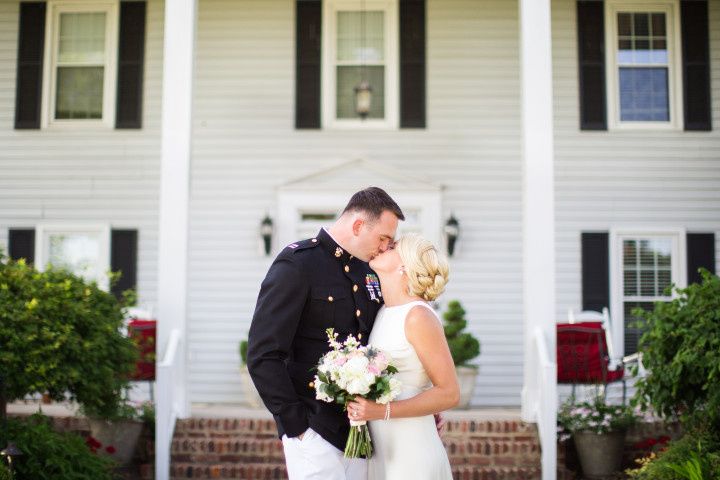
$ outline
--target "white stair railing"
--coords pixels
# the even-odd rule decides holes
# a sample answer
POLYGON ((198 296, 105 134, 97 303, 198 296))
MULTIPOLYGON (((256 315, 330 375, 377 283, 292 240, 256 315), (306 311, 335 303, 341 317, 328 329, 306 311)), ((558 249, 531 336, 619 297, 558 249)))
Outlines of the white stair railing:
POLYGON ((179 397, 176 393, 178 385, 179 370, 180 366, 178 360, 183 353, 182 335, 180 329, 173 329, 170 334, 165 353, 161 362, 156 365, 157 386, 156 405, 155 480, 168 480, 170 472, 170 460, 171 444, 174 432, 175 424, 181 410, 176 401, 179 397))
POLYGON ((557 364, 551 361, 548 352, 547 342, 543 330, 537 326, 534 332, 535 353, 540 367, 540 376, 538 388, 538 396, 536 416, 541 447, 542 480, 555 480, 557 473, 557 410, 558 406, 557 385, 557 364))

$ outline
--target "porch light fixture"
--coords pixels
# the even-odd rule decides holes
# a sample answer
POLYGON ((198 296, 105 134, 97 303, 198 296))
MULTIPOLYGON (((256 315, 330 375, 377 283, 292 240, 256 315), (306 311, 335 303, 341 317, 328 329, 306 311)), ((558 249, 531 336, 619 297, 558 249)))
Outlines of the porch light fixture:
POLYGON ((365 63, 366 50, 365 39, 365 18, 366 16, 365 1, 363 0, 361 4, 360 20, 361 20, 361 43, 360 47, 361 57, 361 64, 360 68, 361 74, 361 78, 359 84, 354 88, 355 96, 355 106, 356 112, 360 117, 362 121, 367 117, 370 111, 372 98, 372 89, 366 78, 367 74, 365 63))
POLYGON ((260 232, 264 245, 264 250, 266 256, 270 254, 271 250, 271 246, 273 230, 273 223, 271 218, 267 214, 263 219, 260 225, 260 232))
POLYGON ((372 89, 370 85, 366 80, 362 80, 354 89, 355 93, 355 97, 356 113, 364 120, 370 112, 371 102, 371 95, 372 89))
POLYGON ((444 227, 444 231, 446 238, 447 244, 447 248, 448 256, 453 256, 455 245, 460 233, 459 224, 458 220, 451 214, 450 218, 449 218, 444 227))

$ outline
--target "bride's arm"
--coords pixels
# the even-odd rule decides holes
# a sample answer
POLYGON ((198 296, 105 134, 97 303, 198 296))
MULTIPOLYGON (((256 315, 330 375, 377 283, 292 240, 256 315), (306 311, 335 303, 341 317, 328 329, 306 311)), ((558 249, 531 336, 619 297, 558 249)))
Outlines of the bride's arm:
MULTIPOLYGON (((391 418, 414 417, 428 415, 440 412, 456 406, 459 400, 459 387, 453 362, 442 327, 433 313, 423 306, 416 306, 411 309, 405 321, 405 335, 414 348, 433 385, 431 388, 409 399, 391 402, 391 418)), ((375 420, 384 418, 385 412, 385 405, 380 404, 357 397, 355 401, 351 402, 348 407, 348 415, 354 420, 375 420), (351 416, 353 412, 358 412, 358 417, 351 416)))

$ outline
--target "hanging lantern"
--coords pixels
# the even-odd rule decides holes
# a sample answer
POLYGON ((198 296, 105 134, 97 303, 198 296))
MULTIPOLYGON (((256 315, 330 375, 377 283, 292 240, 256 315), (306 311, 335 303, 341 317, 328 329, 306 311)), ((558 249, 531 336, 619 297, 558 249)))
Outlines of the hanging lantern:
POLYGON ((459 224, 458 220, 451 213, 451 215, 444 227, 444 232, 446 236, 448 256, 453 256, 456 242, 459 236, 460 231, 459 224))
POLYGON ((364 120, 369 114, 371 106, 371 95, 372 89, 370 85, 367 81, 363 80, 354 88, 355 94, 355 106, 357 114, 364 120))

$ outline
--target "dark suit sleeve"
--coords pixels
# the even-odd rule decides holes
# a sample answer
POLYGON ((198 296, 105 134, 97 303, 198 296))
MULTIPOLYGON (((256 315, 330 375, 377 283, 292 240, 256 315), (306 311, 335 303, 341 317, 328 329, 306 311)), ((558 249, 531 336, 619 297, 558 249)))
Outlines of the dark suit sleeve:
POLYGON ((262 399, 268 409, 279 418, 280 422, 288 437, 298 436, 308 428, 308 421, 306 408, 296 393, 284 362, 288 355, 297 329, 308 294, 309 287, 302 273, 296 265, 288 258, 278 258, 271 267, 261 287, 249 333, 248 346, 248 369, 262 399))

